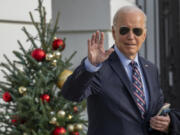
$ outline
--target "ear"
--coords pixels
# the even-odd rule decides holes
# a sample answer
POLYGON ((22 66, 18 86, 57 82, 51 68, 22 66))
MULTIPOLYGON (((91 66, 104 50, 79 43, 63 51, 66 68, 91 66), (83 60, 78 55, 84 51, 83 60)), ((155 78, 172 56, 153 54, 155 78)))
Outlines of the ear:
POLYGON ((143 35, 143 41, 145 41, 147 32, 147 30, 145 28, 143 35))
POLYGON ((115 26, 112 26, 112 34, 114 41, 116 39, 115 32, 115 26))

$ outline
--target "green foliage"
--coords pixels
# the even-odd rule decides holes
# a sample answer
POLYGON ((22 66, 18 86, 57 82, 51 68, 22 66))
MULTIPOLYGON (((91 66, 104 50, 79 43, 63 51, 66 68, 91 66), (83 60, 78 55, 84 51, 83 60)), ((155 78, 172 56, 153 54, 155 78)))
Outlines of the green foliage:
MULTIPOLYGON (((60 90, 57 86, 58 78, 60 74, 64 69, 68 69, 71 65, 70 61, 74 56, 76 52, 71 55, 67 60, 63 60, 62 57, 56 58, 56 65, 52 65, 52 61, 46 60, 38 61, 31 56, 31 52, 37 48, 41 48, 46 54, 48 53, 52 54, 55 50, 52 49, 52 44, 56 33, 58 28, 59 13, 54 25, 46 22, 46 13, 45 9, 42 5, 42 1, 38 0, 39 4, 37 10, 39 14, 40 19, 40 23, 36 22, 33 17, 32 13, 30 13, 30 16, 32 23, 37 30, 38 36, 34 36, 29 33, 25 27, 22 29, 27 37, 32 46, 28 49, 25 49, 20 41, 18 41, 19 46, 21 50, 13 51, 13 53, 17 60, 11 61, 5 54, 6 63, 1 63, 2 70, 1 70, 4 75, 5 81, 0 81, 0 96, 2 97, 5 92, 9 92, 13 100, 9 102, 1 101, 0 104, 0 135, 48 135, 52 134, 53 130, 58 126, 64 127, 67 130, 65 135, 69 135, 71 134, 67 129, 68 124, 74 124, 80 123, 87 126, 87 122, 82 118, 83 114, 82 113, 86 107, 84 102, 82 103, 70 102, 64 99, 61 94, 60 90), (48 94, 51 100, 48 102, 41 100, 41 96, 44 94, 48 94), (64 117, 58 117, 58 110, 62 110, 66 113, 64 117), (54 116, 57 120, 56 124, 49 123, 54 116), (23 93, 19 92, 20 87, 23 87, 27 90, 23 93), (78 112, 74 112, 74 107, 78 107, 78 112), (68 115, 72 115, 72 119, 68 119, 68 115), (40 42, 39 46, 36 41, 40 42)), ((83 130, 79 130, 80 135, 84 135, 85 134, 83 130)))

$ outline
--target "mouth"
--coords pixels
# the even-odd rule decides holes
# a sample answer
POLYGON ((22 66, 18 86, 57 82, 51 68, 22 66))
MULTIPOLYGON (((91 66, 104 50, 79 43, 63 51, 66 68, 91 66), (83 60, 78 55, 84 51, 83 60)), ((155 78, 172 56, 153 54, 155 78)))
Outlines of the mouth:
POLYGON ((136 44, 130 43, 125 43, 126 46, 136 46, 136 44))

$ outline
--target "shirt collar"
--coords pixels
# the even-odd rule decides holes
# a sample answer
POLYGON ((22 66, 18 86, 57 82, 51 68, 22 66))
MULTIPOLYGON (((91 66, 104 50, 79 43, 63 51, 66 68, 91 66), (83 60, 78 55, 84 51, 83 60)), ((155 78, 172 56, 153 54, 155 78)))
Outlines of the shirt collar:
MULTIPOLYGON (((129 64, 132 60, 131 60, 124 55, 117 47, 116 44, 114 47, 115 51, 118 56, 124 67, 128 66, 129 64)), ((134 60, 137 64, 139 66, 138 54, 137 54, 134 60)))

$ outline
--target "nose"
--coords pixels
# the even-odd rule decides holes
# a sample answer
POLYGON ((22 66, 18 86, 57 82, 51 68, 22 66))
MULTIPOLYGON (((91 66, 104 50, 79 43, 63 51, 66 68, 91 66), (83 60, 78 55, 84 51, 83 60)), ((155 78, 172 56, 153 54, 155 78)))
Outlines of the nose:
POLYGON ((134 39, 134 35, 135 36, 132 30, 131 29, 128 33, 128 35, 127 35, 129 40, 130 40, 134 39))

